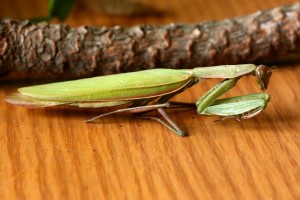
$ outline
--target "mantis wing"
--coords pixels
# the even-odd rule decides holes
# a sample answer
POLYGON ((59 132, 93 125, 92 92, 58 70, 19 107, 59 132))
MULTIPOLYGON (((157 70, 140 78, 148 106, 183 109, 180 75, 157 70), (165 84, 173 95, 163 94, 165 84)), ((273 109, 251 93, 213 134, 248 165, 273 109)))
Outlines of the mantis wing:
POLYGON ((29 96, 23 95, 19 93, 14 93, 5 99, 6 101, 15 105, 23 106, 28 107, 40 107, 61 106, 72 106, 84 108, 97 108, 108 107, 117 106, 125 104, 129 104, 133 103, 133 101, 127 100, 113 101, 93 102, 80 102, 54 101, 50 101, 33 98, 29 96))
POLYGON ((76 102, 97 101, 113 101, 148 98, 161 96, 178 90, 188 84, 192 79, 191 75, 185 71, 168 69, 155 69, 151 70, 147 70, 138 72, 127 73, 98 77, 48 84, 21 88, 18 91, 23 95, 42 100, 51 101, 76 102))

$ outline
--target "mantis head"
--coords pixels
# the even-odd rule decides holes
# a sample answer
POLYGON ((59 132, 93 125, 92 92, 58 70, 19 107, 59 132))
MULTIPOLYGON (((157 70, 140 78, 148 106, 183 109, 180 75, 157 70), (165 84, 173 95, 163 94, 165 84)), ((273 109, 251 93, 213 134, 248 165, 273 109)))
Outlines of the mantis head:
POLYGON ((259 65, 255 70, 255 74, 257 83, 259 84, 262 91, 265 91, 267 89, 271 75, 272 75, 272 69, 264 65, 259 65))

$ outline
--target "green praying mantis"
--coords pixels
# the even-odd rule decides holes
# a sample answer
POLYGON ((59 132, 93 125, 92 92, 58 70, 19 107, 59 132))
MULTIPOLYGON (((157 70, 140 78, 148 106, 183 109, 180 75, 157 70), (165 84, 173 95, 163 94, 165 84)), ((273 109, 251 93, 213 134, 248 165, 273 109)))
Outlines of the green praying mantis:
POLYGON ((96 77, 41 85, 19 88, 18 92, 6 98, 7 102, 17 105, 29 107, 71 106, 87 108, 97 108, 108 107, 115 108, 115 110, 87 120, 89 122, 101 117, 121 112, 142 113, 157 110, 163 118, 149 117, 143 117, 158 121, 177 134, 183 136, 187 134, 169 117, 164 108, 169 108, 188 107, 192 106, 196 108, 199 115, 216 115, 225 118, 229 117, 246 119, 254 116, 261 112, 266 106, 270 99, 270 95, 266 93, 259 93, 227 98, 219 99, 219 97, 232 88, 243 75, 251 75, 255 76, 262 92, 267 88, 272 73, 271 68, 262 65, 244 64, 242 65, 227 65, 207 67, 199 67, 192 69, 155 69, 119 74, 96 77), (210 78, 220 78, 225 79, 207 92, 193 105, 189 104, 172 102, 169 99, 197 83, 210 78), (125 108, 120 108, 120 106, 125 106, 125 108))

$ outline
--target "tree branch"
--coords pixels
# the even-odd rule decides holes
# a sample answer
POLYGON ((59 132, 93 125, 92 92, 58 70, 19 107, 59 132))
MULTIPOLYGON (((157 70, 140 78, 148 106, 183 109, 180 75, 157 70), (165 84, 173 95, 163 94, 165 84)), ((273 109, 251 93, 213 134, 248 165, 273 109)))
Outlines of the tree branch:
POLYGON ((222 64, 253 63, 276 58, 293 53, 299 53, 300 47, 300 2, 290 6, 279 7, 271 10, 257 12, 251 15, 215 22, 205 22, 198 24, 171 24, 158 26, 152 25, 145 25, 123 28, 118 26, 110 28, 104 27, 92 27, 84 26, 76 28, 72 28, 66 25, 59 25, 43 23, 35 24, 25 21, 18 21, 10 19, 4 19, 0 21, 0 75, 12 71, 43 72, 50 72, 58 74, 64 73, 79 76, 99 75, 155 68, 192 68, 198 66, 206 66, 222 64))

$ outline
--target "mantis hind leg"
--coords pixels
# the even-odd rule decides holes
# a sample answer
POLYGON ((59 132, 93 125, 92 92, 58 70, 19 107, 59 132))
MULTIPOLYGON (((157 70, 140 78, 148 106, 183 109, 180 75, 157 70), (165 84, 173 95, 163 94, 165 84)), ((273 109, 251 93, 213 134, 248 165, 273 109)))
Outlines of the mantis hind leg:
POLYGON ((87 120, 84 122, 91 122, 99 118, 110 115, 124 112, 137 113, 144 113, 149 112, 155 110, 157 110, 160 114, 166 121, 166 122, 159 118, 155 117, 141 116, 141 118, 154 120, 157 121, 178 135, 183 136, 185 136, 185 132, 176 124, 164 110, 163 108, 167 108, 170 107, 170 103, 162 103, 164 104, 160 104, 141 106, 133 107, 121 109, 106 113, 102 114, 87 120))
POLYGON ((161 115, 167 122, 167 123, 161 119, 156 117, 142 116, 141 118, 154 120, 160 123, 167 128, 175 133, 180 136, 185 136, 186 134, 186 132, 181 129, 170 117, 165 111, 163 108, 157 108, 157 110, 161 115))
POLYGON ((95 117, 91 118, 87 120, 84 121, 86 122, 90 122, 95 120, 99 118, 114 114, 126 112, 135 113, 140 113, 147 112, 158 109, 158 108, 167 107, 169 106, 169 103, 165 103, 163 104, 150 105, 142 106, 132 107, 120 109, 110 112, 99 115, 95 117))

